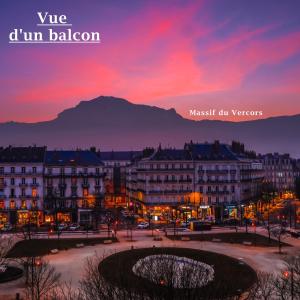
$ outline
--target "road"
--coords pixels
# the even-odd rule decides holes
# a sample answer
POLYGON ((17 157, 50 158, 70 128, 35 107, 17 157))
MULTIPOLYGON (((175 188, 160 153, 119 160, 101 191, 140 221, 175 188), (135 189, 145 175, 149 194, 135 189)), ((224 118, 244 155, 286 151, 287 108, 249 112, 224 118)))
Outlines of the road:
MULTIPOLYGON (((211 242, 189 241, 172 241, 165 237, 163 232, 154 232, 162 237, 162 241, 154 241, 151 235, 151 230, 133 230, 133 242, 127 235, 126 229, 118 232, 117 237, 120 241, 117 243, 104 245, 100 244, 93 246, 89 246, 78 249, 71 249, 67 251, 61 251, 57 254, 44 257, 61 273, 62 281, 71 282, 74 287, 79 287, 79 281, 82 277, 86 258, 95 255, 96 252, 100 257, 104 257, 120 251, 128 250, 132 248, 156 247, 184 247, 211 251, 228 255, 235 258, 243 260, 251 266, 257 271, 272 272, 282 272, 284 268, 283 256, 276 253, 277 248, 268 248, 211 242)), ((21 279, 16 281, 0 285, 0 299, 9 299, 7 295, 14 295, 18 292, 22 293, 23 285, 23 281, 21 279)), ((300 239, 286 238, 286 242, 291 244, 295 247, 285 247, 284 250, 287 254, 298 255, 300 252, 300 239)), ((257 232, 267 236, 266 230, 262 228, 257 228, 257 232)), ((225 229, 227 232, 229 229, 225 229)))

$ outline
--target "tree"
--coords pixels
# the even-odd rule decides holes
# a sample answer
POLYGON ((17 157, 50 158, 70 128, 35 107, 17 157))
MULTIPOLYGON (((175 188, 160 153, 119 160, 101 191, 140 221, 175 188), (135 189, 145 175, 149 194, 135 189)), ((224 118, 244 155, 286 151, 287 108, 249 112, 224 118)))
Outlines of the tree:
POLYGON ((47 298, 53 291, 53 290, 59 286, 60 274, 56 272, 54 267, 52 266, 46 261, 42 259, 38 259, 33 256, 30 260, 30 264, 28 268, 28 279, 25 293, 26 299, 31 300, 43 300, 47 298))
POLYGON ((6 235, 2 235, 1 237, 0 235, 0 266, 6 265, 7 261, 7 255, 9 251, 13 245, 14 244, 13 237, 13 236, 6 235))
POLYGON ((285 226, 286 228, 285 224, 286 225, 281 218, 279 224, 275 224, 270 227, 270 232, 271 236, 273 236, 278 242, 278 249, 280 255, 283 252, 281 251, 282 247, 282 241, 284 238, 286 233, 285 226))
POLYGON ((259 272, 257 275, 257 280, 254 285, 250 289, 246 298, 248 300, 265 300, 274 299, 275 295, 274 283, 275 277, 274 275, 269 273, 263 272, 259 272))
POLYGON ((275 188, 273 184, 269 182, 263 182, 262 186, 261 187, 261 198, 264 205, 267 205, 267 227, 269 243, 271 241, 270 222, 270 208, 271 200, 274 198, 275 194, 275 188))

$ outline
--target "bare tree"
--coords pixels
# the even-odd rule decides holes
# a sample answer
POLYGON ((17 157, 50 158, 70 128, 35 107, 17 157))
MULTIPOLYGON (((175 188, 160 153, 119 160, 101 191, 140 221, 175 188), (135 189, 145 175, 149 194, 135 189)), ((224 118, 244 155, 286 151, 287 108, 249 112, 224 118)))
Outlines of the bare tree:
POLYGON ((272 274, 264 272, 259 272, 257 275, 257 280, 250 290, 249 290, 248 294, 246 298, 248 300, 265 300, 274 299, 275 295, 274 284, 275 276, 272 274))
POLYGON ((37 259, 32 256, 28 270, 28 280, 25 293, 26 299, 31 300, 43 300, 48 299, 49 295, 53 292, 53 290, 59 286, 60 274, 56 272, 54 267, 52 266, 46 261, 42 259, 37 259))
POLYGON ((9 251, 12 247, 14 243, 13 238, 12 236, 4 235, 2 236, 0 236, 0 266, 5 265, 6 265, 7 261, 8 260, 7 255, 9 251))
POLYGON ((285 223, 281 221, 280 222, 279 224, 275 224, 271 226, 269 226, 270 233, 278 242, 278 251, 280 255, 282 252, 282 241, 285 237, 286 236, 285 223))

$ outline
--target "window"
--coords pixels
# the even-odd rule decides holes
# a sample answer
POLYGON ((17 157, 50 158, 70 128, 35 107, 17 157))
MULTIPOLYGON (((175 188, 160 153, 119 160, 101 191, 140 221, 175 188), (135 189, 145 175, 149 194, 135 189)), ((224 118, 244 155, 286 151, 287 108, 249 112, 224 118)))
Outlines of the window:
POLYGON ((60 197, 65 197, 65 189, 64 188, 60 188, 60 197))
POLYGON ((24 174, 26 173, 26 168, 24 167, 21 168, 21 173, 24 174))
POLYGON ((88 190, 89 189, 85 188, 83 190, 83 197, 87 197, 89 193, 88 194, 88 190))
POLYGON ((37 170, 37 168, 36 167, 32 167, 32 173, 35 174, 36 174, 37 170))
POLYGON ((13 200, 11 200, 10 203, 10 209, 15 209, 16 207, 15 201, 13 200))
POLYGON ((53 174, 52 173, 52 168, 48 168, 48 170, 47 170, 49 175, 53 174))
POLYGON ((61 168, 60 169, 60 173, 62 176, 65 172, 65 171, 63 167, 61 168))
POLYGON ((15 189, 11 189, 10 192, 10 197, 15 197, 15 189))
POLYGON ((22 200, 21 205, 21 206, 22 209, 26 209, 27 208, 26 204, 26 200, 22 200))
POLYGON ((25 178, 22 178, 21 180, 21 184, 24 185, 26 184, 26 182, 25 178))
POLYGON ((38 189, 34 188, 32 190, 32 197, 35 197, 33 198, 37 197, 37 190, 38 189))
POLYGON ((25 188, 22 188, 21 191, 21 196, 24 197, 26 196, 25 188))
POLYGON ((37 183, 36 178, 33 178, 32 184, 33 183, 35 185, 37 183))
POLYGON ((71 173, 74 175, 75 173, 76 175, 76 167, 72 167, 71 173))
POLYGON ((10 183, 11 185, 15 185, 15 179, 13 178, 11 178, 10 183))
POLYGON ((77 187, 75 186, 71 186, 71 195, 72 197, 76 197, 77 195, 77 187))
POLYGON ((100 169, 98 168, 96 168, 96 174, 99 174, 100 173, 100 169))
POLYGON ((15 172, 15 167, 11 167, 11 173, 14 174, 15 172))

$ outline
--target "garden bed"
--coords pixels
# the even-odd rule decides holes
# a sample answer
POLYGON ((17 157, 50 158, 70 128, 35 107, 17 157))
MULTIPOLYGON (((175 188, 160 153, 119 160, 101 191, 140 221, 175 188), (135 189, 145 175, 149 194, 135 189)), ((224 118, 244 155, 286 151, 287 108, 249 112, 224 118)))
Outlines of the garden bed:
POLYGON ((0 275, 0 283, 3 283, 15 280, 20 278, 21 276, 22 278, 23 273, 22 269, 16 267, 10 266, 8 266, 5 272, 1 272, 0 275))
MULTIPOLYGON (((269 241, 268 237, 253 233, 239 232, 227 232, 225 233, 201 233, 197 234, 171 235, 166 236, 172 240, 182 240, 183 237, 191 240, 198 241, 212 241, 212 242, 216 241, 225 243, 240 244, 249 246, 270 247, 278 247, 278 241, 273 239, 269 241)), ((290 245, 282 242, 282 246, 290 246, 290 245)))
POLYGON ((147 294, 150 298, 161 299, 190 299, 192 294, 194 299, 218 299, 241 294, 252 286, 257 279, 255 271, 245 263, 230 257, 212 252, 202 251, 194 249, 182 248, 154 248, 135 249, 117 253, 106 258, 99 264, 99 270, 107 283, 120 289, 124 289, 129 294, 138 294, 143 295, 147 294), (162 255, 162 254, 185 258, 194 260, 210 266, 214 269, 214 278, 203 287, 186 289, 182 288, 173 288, 153 283, 153 282, 135 274, 133 270, 138 261, 147 257, 154 255, 162 255))
MULTIPOLYGON (((85 246, 92 246, 98 244, 103 244, 108 238, 64 238, 56 239, 53 238, 49 239, 39 239, 23 240, 16 243, 8 253, 7 256, 9 258, 28 257, 41 256, 49 254, 51 250, 55 249, 62 250, 66 250, 76 248, 76 245, 81 244, 85 246)), ((117 238, 109 238, 113 242, 117 242, 117 238)))

